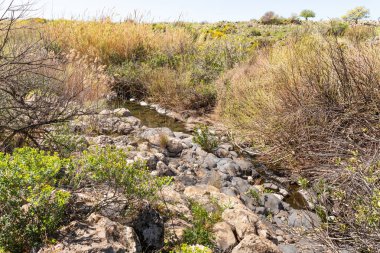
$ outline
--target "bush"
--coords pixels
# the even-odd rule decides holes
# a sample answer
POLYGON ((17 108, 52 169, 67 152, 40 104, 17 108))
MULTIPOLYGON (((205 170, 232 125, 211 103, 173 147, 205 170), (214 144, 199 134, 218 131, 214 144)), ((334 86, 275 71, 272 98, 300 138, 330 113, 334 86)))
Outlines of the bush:
POLYGON ((212 250, 208 248, 201 245, 197 245, 191 246, 186 244, 182 244, 173 251, 170 251, 170 253, 212 253, 212 250))
POLYGON ((338 248, 349 244, 354 247, 357 252, 377 252, 380 241, 379 235, 380 233, 380 159, 376 158, 365 162, 364 157, 360 157, 354 151, 352 157, 346 160, 337 159, 337 163, 344 168, 343 170, 315 183, 319 198, 321 210, 324 210, 324 216, 328 216, 325 225, 328 237, 332 245, 338 248), (344 244, 342 243, 341 238, 344 238, 344 244))
POLYGON ((346 22, 342 22, 338 20, 333 20, 332 22, 331 20, 330 26, 327 32, 328 35, 339 36, 343 36, 348 28, 349 26, 346 22))
POLYGON ((195 128, 194 133, 193 141, 199 144, 203 149, 209 152, 211 152, 216 148, 218 144, 217 137, 213 134, 210 131, 207 125, 202 125, 195 128))
POLYGON ((75 169, 71 171, 72 181, 75 187, 80 187, 82 183, 85 183, 89 181, 96 184, 105 184, 114 189, 115 193, 121 194, 128 199, 128 204, 131 205, 133 200, 140 200, 142 199, 153 200, 157 197, 156 193, 160 189, 171 182, 171 177, 155 177, 151 175, 147 167, 142 161, 132 162, 129 160, 128 155, 124 150, 111 147, 107 147, 105 148, 96 148, 88 151, 84 151, 82 156, 78 159, 74 161, 75 169))
POLYGON ((262 24, 269 25, 279 25, 284 23, 284 19, 279 16, 272 11, 268 11, 270 12, 267 12, 262 16, 260 20, 262 24))
POLYGON ((12 155, 0 153, 0 247, 7 251, 14 252, 29 252, 38 248, 42 242, 46 241, 51 234, 55 233, 63 219, 66 206, 70 197, 70 193, 56 188, 61 170, 69 165, 69 161, 64 159, 60 159, 56 154, 52 155, 32 148, 24 148, 20 149, 16 149, 12 155))
POLYGON ((314 174, 322 168, 321 172, 336 167, 332 157, 347 157, 352 149, 358 150, 360 154, 370 155, 376 152, 371 148, 379 145, 380 129, 379 125, 380 77, 379 45, 371 46, 365 41, 357 43, 318 33, 308 33, 289 38, 284 45, 276 45, 270 50, 263 50, 253 58, 252 63, 239 67, 222 79, 218 89, 219 104, 218 109, 220 116, 241 136, 247 138, 266 152, 265 147, 271 147, 271 153, 267 153, 267 158, 283 162, 292 168, 313 169, 314 174))
POLYGON ((348 244, 361 252, 376 252, 379 242, 379 199, 379 172, 378 157, 380 142, 380 74, 380 46, 370 43, 372 39, 370 33, 360 28, 350 29, 350 35, 340 37, 311 29, 305 33, 299 32, 272 48, 260 51, 249 64, 245 64, 227 74, 218 85, 219 99, 218 112, 239 137, 250 142, 263 151, 263 158, 293 170, 302 176, 298 183, 304 188, 314 183, 321 201, 316 207, 316 211, 325 222, 324 240, 331 240, 327 245, 341 246, 341 242, 348 244))
POLYGON ((213 248, 214 246, 212 229, 214 224, 215 224, 221 220, 221 215, 223 211, 223 208, 216 204, 218 203, 213 203, 214 205, 215 211, 211 212, 207 211, 203 206, 195 202, 191 202, 191 210, 193 218, 192 221, 193 227, 189 228, 184 231, 183 240, 186 244, 193 245, 197 244, 213 248))

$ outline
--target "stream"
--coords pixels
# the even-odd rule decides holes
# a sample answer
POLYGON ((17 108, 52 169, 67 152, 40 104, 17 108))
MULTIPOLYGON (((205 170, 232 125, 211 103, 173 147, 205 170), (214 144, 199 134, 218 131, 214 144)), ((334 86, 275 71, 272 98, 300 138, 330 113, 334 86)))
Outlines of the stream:
MULTIPOLYGON (((141 120, 142 124, 150 128, 155 128, 166 127, 170 129, 174 132, 178 132, 189 133, 185 127, 185 123, 178 120, 162 114, 158 113, 155 109, 150 106, 142 106, 137 102, 133 102, 126 100, 119 100, 115 101, 108 105, 109 109, 123 108, 127 108, 131 113, 135 117, 141 120)), ((272 182, 277 184, 284 188, 289 192, 289 196, 288 196, 283 200, 286 202, 293 208, 298 209, 305 209, 307 205, 306 201, 303 197, 298 191, 299 187, 297 184, 285 183, 284 184, 275 179, 279 177, 284 177, 283 173, 279 169, 271 168, 264 166, 265 169, 259 167, 258 171, 262 178, 267 182, 272 182)), ((249 157, 244 157, 254 163, 258 163, 252 159, 254 158, 249 157)))
POLYGON ((177 120, 166 115, 160 114, 153 108, 149 106, 141 106, 139 103, 126 100, 118 100, 120 101, 115 101, 110 105, 110 109, 114 109, 123 107, 129 110, 133 116, 141 120, 142 124, 150 128, 166 127, 170 129, 174 132, 178 132, 189 133, 185 127, 185 123, 177 120))

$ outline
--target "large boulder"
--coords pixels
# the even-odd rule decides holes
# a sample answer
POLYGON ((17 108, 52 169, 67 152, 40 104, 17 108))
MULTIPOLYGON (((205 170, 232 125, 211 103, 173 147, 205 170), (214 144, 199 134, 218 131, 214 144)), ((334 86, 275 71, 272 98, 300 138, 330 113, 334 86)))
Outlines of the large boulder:
POLYGON ((181 142, 179 139, 173 138, 168 138, 168 140, 166 144, 166 147, 169 152, 169 155, 175 157, 182 152, 183 148, 182 140, 181 142))
POLYGON ((145 251, 149 251, 160 250, 164 245, 164 223, 162 218, 159 213, 155 210, 148 206, 147 205, 140 213, 133 222, 133 226, 140 239, 141 244, 144 250, 145 251))
POLYGON ((250 234, 243 239, 232 251, 232 253, 281 253, 275 244, 274 244, 270 241, 264 238, 262 238, 254 234, 250 234))
POLYGON ((131 116, 131 113, 128 109, 124 108, 118 108, 114 110, 113 109, 113 114, 120 117, 127 117, 131 116))
POLYGON ((224 222, 219 222, 214 225, 213 229, 214 239, 216 246, 224 252, 228 252, 230 250, 237 244, 237 240, 233 231, 231 227, 228 223, 224 222))
POLYGON ((169 141, 169 137, 175 137, 174 133, 168 128, 149 128, 145 130, 139 136, 148 141, 152 144, 156 146, 165 146, 167 145, 169 141))
POLYGON ((97 214, 93 214, 84 222, 75 221, 60 231, 61 237, 60 235, 59 243, 53 246, 46 246, 39 251, 39 253, 54 253, 58 252, 75 253, 86 253, 91 252, 95 253, 110 252, 123 252, 132 253, 143 252, 138 238, 133 228, 114 222, 103 216, 97 214))
POLYGON ((236 234, 239 240, 243 239, 246 235, 252 234, 256 234, 257 233, 256 229, 256 225, 259 221, 259 217, 251 211, 245 208, 239 207, 231 209, 226 209, 222 214, 222 219, 236 230, 236 234))

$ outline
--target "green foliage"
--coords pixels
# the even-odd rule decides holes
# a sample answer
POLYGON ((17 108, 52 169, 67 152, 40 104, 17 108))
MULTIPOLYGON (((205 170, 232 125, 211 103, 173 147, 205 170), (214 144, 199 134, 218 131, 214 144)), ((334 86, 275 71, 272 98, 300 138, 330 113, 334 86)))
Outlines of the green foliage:
POLYGON ((254 189, 250 189, 249 194, 250 192, 250 194, 257 204, 259 204, 260 203, 261 195, 259 191, 254 189))
POLYGON ((305 178, 301 177, 300 177, 297 182, 299 186, 303 189, 307 189, 309 184, 309 180, 305 178))
POLYGON ((215 202, 213 204, 214 211, 211 212, 207 210, 200 204, 196 202, 191 202, 191 210, 193 218, 192 222, 193 226, 192 228, 189 228, 184 231, 183 241, 188 244, 195 245, 193 244, 198 244, 206 246, 212 248, 214 247, 212 229, 214 224, 215 224, 221 220, 221 216, 224 209, 215 202))
POLYGON ((70 196, 68 192, 61 190, 55 188, 59 181, 59 174, 62 169, 69 166, 69 160, 59 158, 57 154, 51 155, 42 151, 30 148, 23 148, 21 149, 16 149, 12 155, 0 153, 0 247, 7 251, 14 252, 22 252, 29 251, 39 246, 47 237, 56 231, 63 219, 64 212, 70 196))
POLYGON ((84 150, 89 146, 86 140, 83 136, 79 136, 72 133, 69 128, 68 124, 62 124, 54 127, 56 128, 52 131, 48 137, 43 140, 42 146, 50 150, 53 150, 59 153, 61 157, 68 157, 74 152, 80 152, 84 150))
POLYGON ((108 147, 102 148, 96 148, 88 151, 84 151, 82 156, 75 161, 76 169, 70 173, 73 177, 73 182, 76 187, 80 186, 83 181, 90 180, 96 183, 105 183, 112 187, 117 192, 125 194, 126 197, 130 199, 144 199, 153 200, 157 197, 156 194, 159 189, 166 185, 170 184, 172 177, 155 177, 150 174, 149 171, 144 162, 140 161, 134 162, 130 162, 127 154, 124 150, 111 147, 108 147))
POLYGON ((285 19, 281 17, 272 11, 268 11, 270 12, 267 12, 262 16, 260 20, 262 24, 269 25, 277 25, 284 24, 285 20, 285 19))
POLYGON ((347 14, 342 17, 345 20, 349 21, 353 21, 356 23, 358 23, 359 20, 366 18, 368 18, 370 13, 368 9, 362 6, 358 7, 357 7, 347 12, 347 14))
POLYGON ((194 130, 194 134, 193 140, 194 142, 199 144, 203 149, 209 152, 213 151, 217 146, 218 144, 217 137, 212 133, 210 131, 207 125, 200 125, 194 130))
POLYGON ((305 9, 306 10, 301 11, 300 16, 305 18, 307 20, 310 18, 314 18, 316 15, 314 11, 305 9))
POLYGON ((342 22, 338 20, 332 20, 330 24, 330 28, 329 28, 327 33, 330 35, 337 36, 343 36, 346 31, 347 30, 349 26, 346 22, 342 22))
POLYGON ((191 246, 187 244, 181 244, 178 248, 173 251, 169 252, 172 253, 212 253, 212 250, 206 247, 202 246, 194 245, 196 246, 191 246))

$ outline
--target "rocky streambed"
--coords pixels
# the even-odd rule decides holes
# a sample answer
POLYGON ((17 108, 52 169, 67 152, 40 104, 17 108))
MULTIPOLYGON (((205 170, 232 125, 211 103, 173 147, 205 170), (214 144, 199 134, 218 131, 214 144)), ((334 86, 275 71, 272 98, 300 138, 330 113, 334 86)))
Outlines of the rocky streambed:
MULTIPOLYGON (((126 151, 131 161, 144 160, 154 176, 170 176, 174 179, 171 185, 164 188, 160 194, 163 210, 154 210, 149 207, 133 221, 122 219, 120 213, 124 206, 107 207, 94 210, 91 208, 106 195, 103 189, 83 189, 74 193, 75 205, 79 209, 92 210, 90 214, 81 220, 74 221, 61 230, 57 245, 44 247, 40 252, 159 252, 164 246, 165 242, 181 241, 185 230, 192 227, 191 203, 197 202, 203 206, 211 213, 216 206, 223 207, 220 219, 212 228, 214 241, 216 247, 215 252, 232 252, 236 253, 251 252, 328 252, 314 235, 313 230, 320 225, 321 221, 313 211, 313 201, 307 201, 308 210, 296 208, 285 201, 289 196, 289 189, 284 188, 280 182, 287 182, 288 178, 278 178, 271 180, 262 176, 261 170, 266 170, 265 166, 239 156, 231 143, 221 142, 213 152, 207 152, 198 144, 194 142, 193 138, 180 122, 161 117, 161 123, 165 126, 147 124, 146 113, 138 114, 138 108, 130 111, 126 108, 119 108, 112 110, 103 110, 99 114, 81 117, 71 122, 70 127, 79 137, 85 139, 90 147, 111 145, 126 151), (165 120, 169 120, 170 124, 166 125, 165 120), (174 127, 174 131, 168 127, 174 127)), ((311 193, 301 192, 299 194, 311 200, 311 193)))

